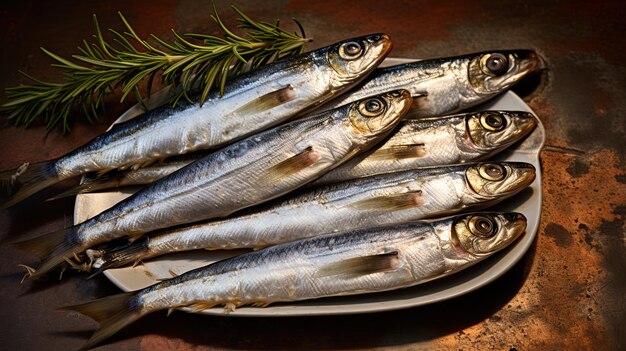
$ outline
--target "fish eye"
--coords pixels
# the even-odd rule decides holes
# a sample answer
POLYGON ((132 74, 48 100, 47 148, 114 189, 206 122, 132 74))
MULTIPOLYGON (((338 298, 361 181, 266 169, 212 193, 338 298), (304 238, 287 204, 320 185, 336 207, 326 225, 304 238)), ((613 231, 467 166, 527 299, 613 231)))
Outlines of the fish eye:
POLYGON ((483 238, 487 238, 491 237, 496 234, 497 230, 497 226, 493 219, 483 215, 479 216, 474 216, 470 218, 468 225, 469 229, 472 234, 483 238))
POLYGON ((492 131, 498 131, 503 129, 506 125, 506 121, 501 115, 493 113, 486 113, 481 115, 480 120, 481 125, 486 129, 492 131))
POLYGON ((506 173, 504 169, 501 165, 493 163, 487 163, 489 164, 484 164, 479 167, 479 172, 480 176, 488 180, 493 181, 499 181, 505 178, 506 173))
POLYGON ((375 117, 381 115, 385 111, 386 105, 381 99, 377 98, 372 98, 364 101, 359 105, 359 110, 361 114, 367 117, 375 117))
POLYGON ((339 49, 339 54, 341 58, 348 60, 354 60, 360 57, 363 52, 363 48, 361 44, 354 41, 353 41, 342 44, 339 49))
POLYGON ((505 55, 498 53, 492 53, 494 54, 485 55, 482 60, 483 71, 488 74, 498 76, 500 76, 507 72, 509 65, 508 59, 505 55))

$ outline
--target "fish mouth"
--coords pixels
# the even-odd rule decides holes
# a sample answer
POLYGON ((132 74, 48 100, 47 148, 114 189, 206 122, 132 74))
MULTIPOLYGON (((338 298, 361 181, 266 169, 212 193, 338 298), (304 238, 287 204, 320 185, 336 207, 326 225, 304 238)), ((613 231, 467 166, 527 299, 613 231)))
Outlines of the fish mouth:
POLYGON ((538 124, 537 119, 534 115, 528 112, 520 112, 512 114, 512 121, 515 127, 516 132, 517 132, 514 138, 515 139, 510 142, 514 142, 520 139, 524 136, 529 134, 538 124))
MULTIPOLYGON (((509 111, 503 114, 505 114, 509 124, 505 131, 498 133, 488 134, 485 138, 486 149, 490 150, 494 148, 503 147, 507 147, 513 144, 529 134, 534 129, 538 123, 535 116, 528 112, 513 112, 509 111)), ((475 144, 478 145, 474 139, 470 137, 475 144)))
POLYGON ((505 54, 510 57, 513 56, 516 63, 510 67, 508 72, 501 76, 490 77, 485 80, 485 88, 489 91, 502 91, 509 88, 530 73, 536 70, 539 64, 539 59, 535 51, 526 49, 522 50, 516 50, 502 51, 502 54, 505 54))
POLYGON ((498 236, 497 243, 489 248, 490 252, 498 251, 507 246, 519 238, 525 231, 527 227, 527 218, 523 214, 515 212, 511 212, 507 213, 501 213, 497 215, 499 224, 502 227, 501 232, 498 236))
POLYGON ((412 100, 413 100, 411 92, 405 89, 400 89, 395 91, 391 92, 392 96, 396 99, 399 105, 400 110, 399 113, 403 115, 407 113, 410 108, 412 104, 412 100))
POLYGON ((466 181, 473 194, 471 195, 474 199, 486 204, 490 204, 494 201, 500 201, 510 197, 516 194, 530 185, 536 179, 536 169, 532 164, 521 162, 497 162, 497 164, 506 169, 506 176, 503 180, 497 181, 489 181, 484 179, 479 173, 478 169, 486 164, 491 164, 490 163, 479 163, 469 167, 466 171, 466 181))
POLYGON ((396 120, 401 120, 408 112, 412 104, 413 99, 410 91, 403 89, 392 91, 387 94, 387 99, 389 99, 390 106, 393 106, 396 112, 387 114, 384 118, 384 122, 388 124, 392 124, 396 120))
POLYGON ((459 243, 467 252, 476 257, 484 257, 492 254, 508 246, 518 238, 525 232, 527 225, 527 219, 523 214, 515 212, 475 212, 460 217, 455 223, 452 235, 452 239, 459 243), (497 232, 486 236, 482 236, 474 232, 469 228, 471 221, 476 218, 481 218, 490 222, 495 226, 497 232))
POLYGON ((372 48, 369 50, 374 49, 379 52, 378 59, 374 60, 365 66, 365 70, 369 70, 374 68, 380 65, 392 50, 393 44, 389 35, 382 33, 378 33, 367 36, 368 41, 372 42, 372 48))
POLYGON ((358 40, 365 44, 366 50, 359 58, 348 62, 346 60, 337 58, 338 54, 332 50, 328 51, 326 54, 332 69, 337 75, 333 80, 332 86, 336 88, 343 87, 346 83, 355 84, 363 79, 383 62, 392 49, 392 43, 390 38, 387 34, 381 33, 377 33, 351 39, 347 39, 335 45, 335 49, 339 47, 342 43, 353 40, 358 40))
POLYGON ((538 56, 535 51, 531 50, 514 50, 510 53, 515 56, 519 62, 516 68, 517 72, 506 76, 505 78, 499 83, 507 87, 509 87, 517 82, 522 78, 530 73, 535 71, 539 64, 539 60, 538 56))
MULTIPOLYGON (((403 89, 396 90, 385 93, 381 96, 385 101, 388 109, 380 119, 380 124, 385 126, 385 130, 394 128, 400 120, 404 117, 411 107, 412 101, 411 93, 407 90, 403 89)), ((371 130, 375 130, 376 128, 371 127, 368 122, 368 128, 371 130)))
POLYGON ((535 167, 531 164, 519 162, 508 162, 507 165, 512 175, 509 177, 510 181, 504 183, 498 192, 503 195, 508 197, 513 195, 524 189, 530 185, 535 180, 536 176, 536 171, 535 167))

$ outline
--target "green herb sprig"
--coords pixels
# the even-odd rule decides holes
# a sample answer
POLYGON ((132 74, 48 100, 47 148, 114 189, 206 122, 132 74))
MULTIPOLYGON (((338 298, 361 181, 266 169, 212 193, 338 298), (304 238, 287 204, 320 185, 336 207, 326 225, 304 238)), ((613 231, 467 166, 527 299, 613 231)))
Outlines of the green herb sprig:
POLYGON ((154 44, 140 38, 120 12, 119 15, 126 29, 123 33, 111 29, 114 45, 105 41, 97 19, 94 14, 95 43, 88 43, 85 39, 79 48, 80 54, 72 55, 74 62, 41 48, 44 52, 56 62, 52 65, 64 70, 64 81, 60 83, 42 81, 23 72, 34 83, 6 88, 7 102, 0 107, 0 111, 8 120, 17 125, 29 126, 38 119, 42 119, 48 130, 62 122, 64 133, 70 131, 70 119, 72 112, 81 106, 83 116, 90 121, 97 119, 105 97, 120 88, 122 103, 132 91, 139 102, 143 99, 139 88, 141 81, 147 84, 147 97, 152 90, 154 80, 160 78, 164 85, 171 85, 178 88, 170 101, 174 104, 181 98, 191 99, 188 93, 196 87, 201 88, 200 103, 204 102, 210 90, 216 86, 223 92, 226 81, 230 78, 283 57, 304 52, 306 43, 312 40, 307 38, 301 25, 294 19, 300 30, 300 34, 289 32, 279 28, 279 23, 257 22, 251 19, 236 7, 232 7, 239 17, 237 26, 246 34, 238 35, 227 28, 218 15, 214 4, 212 19, 223 34, 223 38, 210 35, 189 33, 182 36, 173 29, 174 41, 169 43, 153 35, 149 35, 154 44))

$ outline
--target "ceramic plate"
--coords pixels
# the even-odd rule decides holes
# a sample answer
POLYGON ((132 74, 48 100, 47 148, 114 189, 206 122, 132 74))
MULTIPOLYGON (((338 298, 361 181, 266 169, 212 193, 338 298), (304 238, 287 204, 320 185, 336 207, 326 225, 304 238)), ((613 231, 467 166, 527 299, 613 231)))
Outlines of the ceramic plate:
MULTIPOLYGON (((522 142, 495 158, 500 160, 529 162, 538 170, 536 179, 529 188, 515 197, 497 206, 494 210, 503 211, 508 210, 521 212, 528 218, 527 233, 506 249, 472 267, 453 275, 418 286, 389 292, 336 298, 327 298, 295 303, 284 303, 272 305, 266 308, 240 307, 229 316, 283 316, 347 314, 391 310, 423 305, 448 299, 467 293, 485 285, 502 275, 521 259, 532 243, 538 231, 542 200, 542 192, 539 154, 544 142, 545 134, 543 126, 540 122, 536 129, 522 142)), ((103 273, 115 284, 124 291, 131 291, 140 289, 156 283, 161 279, 170 277, 243 252, 244 250, 222 252, 212 251, 184 252, 158 257, 133 268, 109 269, 103 273)), ((79 223, 97 214, 130 195, 134 189, 120 191, 77 195, 73 223, 79 223)), ((522 110, 534 113, 524 101, 512 92, 506 92, 487 103, 472 110, 522 110)), ((127 120, 143 112, 142 106, 136 105, 118 119, 116 123, 127 120)), ((148 104, 149 109, 161 104, 167 93, 163 91, 153 95, 148 104)), ((197 313, 224 315, 224 308, 219 307, 205 310, 197 313)), ((385 65, 397 64, 412 61, 404 59, 386 59, 385 65)))

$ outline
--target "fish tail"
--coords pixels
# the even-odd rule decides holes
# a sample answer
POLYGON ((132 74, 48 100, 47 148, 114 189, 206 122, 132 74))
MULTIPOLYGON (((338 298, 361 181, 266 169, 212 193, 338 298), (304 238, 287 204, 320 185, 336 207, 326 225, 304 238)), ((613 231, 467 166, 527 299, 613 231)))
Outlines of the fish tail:
POLYGON ((39 191, 60 181, 61 180, 55 168, 55 160, 30 164, 26 163, 14 170, 11 170, 0 173, 0 187, 7 198, 3 203, 0 203, 0 208, 4 209, 14 205, 39 191))
POLYGON ((98 258, 94 264, 94 268, 98 269, 91 275, 93 276, 98 274, 109 268, 114 268, 134 264, 144 259, 149 258, 149 246, 148 247, 149 238, 147 237, 136 241, 129 245, 111 250, 106 252, 99 258, 98 258))
POLYGON ((85 193, 89 193, 116 188, 118 185, 118 183, 112 175, 105 174, 96 178, 90 178, 86 180, 81 184, 74 188, 68 190, 52 197, 47 199, 46 201, 51 201, 56 200, 67 197, 85 193))
POLYGON ((57 266, 71 258, 83 248, 76 241, 77 234, 76 227, 71 227, 37 237, 12 244, 19 249, 33 254, 42 259, 41 265, 35 270, 28 270, 28 278, 39 278, 57 266))
POLYGON ((94 301, 78 305, 62 307, 59 310, 79 312, 93 319, 98 322, 100 326, 86 343, 79 350, 86 350, 92 348, 142 316, 141 310, 132 304, 132 299, 136 293, 128 292, 102 298, 94 301))

